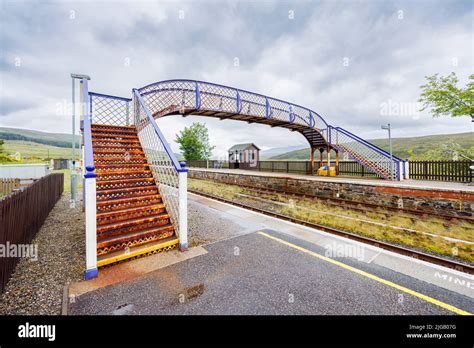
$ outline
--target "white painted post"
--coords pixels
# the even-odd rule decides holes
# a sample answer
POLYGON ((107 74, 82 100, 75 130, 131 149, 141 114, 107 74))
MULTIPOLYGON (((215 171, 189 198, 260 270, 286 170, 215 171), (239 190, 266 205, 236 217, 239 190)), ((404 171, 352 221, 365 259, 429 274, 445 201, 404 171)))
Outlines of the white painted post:
POLYGON ((407 160, 408 161, 404 161, 405 169, 405 179, 409 179, 409 161, 407 160))
POLYGON ((85 165, 85 157, 84 144, 81 145, 82 157, 81 165, 82 175, 81 174, 82 182, 82 199, 83 203, 82 206, 82 210, 85 211, 86 200, 85 189, 85 178, 84 176, 86 172, 85 165))
POLYGON ((96 277, 98 273, 97 264, 97 252, 96 247, 97 243, 96 236, 96 177, 90 177, 85 179, 85 198, 87 203, 85 207, 86 242, 86 267, 85 278, 90 279, 96 277))
POLYGON ((182 252, 188 249, 187 223, 187 209, 188 211, 187 202, 187 170, 178 172, 179 178, 179 192, 178 190, 179 198, 179 205, 178 209, 179 213, 179 248, 182 252))
POLYGON ((87 280, 98 276, 97 263, 97 252, 96 248, 97 244, 96 213, 96 177, 93 159, 92 139, 91 130, 91 119, 87 79, 81 79, 81 93, 83 106, 82 111, 84 126, 84 164, 85 168, 84 181, 85 221, 86 235, 86 264, 85 279, 87 280))

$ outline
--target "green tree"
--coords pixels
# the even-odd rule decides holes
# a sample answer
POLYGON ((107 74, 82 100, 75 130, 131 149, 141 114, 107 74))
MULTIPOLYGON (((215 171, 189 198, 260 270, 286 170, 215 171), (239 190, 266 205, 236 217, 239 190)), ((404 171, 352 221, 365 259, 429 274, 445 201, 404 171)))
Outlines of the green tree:
POLYGON ((417 159, 424 160, 463 160, 474 157, 474 147, 468 148, 464 148, 459 144, 453 141, 454 140, 450 140, 438 147, 430 150, 420 155, 417 159))
POLYGON ((432 76, 426 76, 427 83, 421 86, 422 92, 420 96, 419 102, 423 103, 421 110, 422 111, 428 108, 432 110, 434 117, 445 116, 457 117, 462 116, 471 116, 472 122, 474 122, 474 75, 469 75, 469 81, 464 89, 457 87, 458 79, 455 73, 453 72, 445 77, 436 74, 432 76))
POLYGON ((212 150, 216 147, 210 145, 209 141, 208 130, 204 123, 195 122, 189 127, 185 127, 184 130, 180 131, 175 140, 180 146, 180 150, 182 151, 185 160, 205 160, 209 159, 212 154, 212 150))

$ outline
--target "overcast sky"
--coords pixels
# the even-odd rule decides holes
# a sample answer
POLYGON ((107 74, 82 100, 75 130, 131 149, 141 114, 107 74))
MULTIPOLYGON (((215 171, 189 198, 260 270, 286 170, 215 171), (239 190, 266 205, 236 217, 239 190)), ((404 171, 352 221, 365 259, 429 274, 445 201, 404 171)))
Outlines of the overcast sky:
MULTIPOLYGON (((130 97, 132 88, 167 79, 179 78, 204 80, 253 91, 303 105, 320 113, 330 124, 343 127, 366 138, 379 138, 387 135, 380 128, 381 123, 392 123, 394 136, 408 136, 473 131, 470 118, 432 118, 428 112, 419 113, 417 102, 424 76, 436 73, 446 74, 456 72, 462 85, 466 84, 468 75, 474 72, 473 1, 201 1, 189 2, 167 1, 63 1, 0 1, 1 50, 0 63, 0 125, 54 132, 71 132, 71 123, 68 108, 71 96, 70 72, 86 73, 92 77, 90 89, 97 92, 130 97)), ((157 121, 171 145, 178 152, 174 139, 177 131, 197 120, 208 124, 211 143, 217 147, 216 156, 235 143, 253 142, 263 148, 299 145, 306 145, 301 135, 286 130, 234 121, 221 121, 208 118, 174 116, 157 121)))

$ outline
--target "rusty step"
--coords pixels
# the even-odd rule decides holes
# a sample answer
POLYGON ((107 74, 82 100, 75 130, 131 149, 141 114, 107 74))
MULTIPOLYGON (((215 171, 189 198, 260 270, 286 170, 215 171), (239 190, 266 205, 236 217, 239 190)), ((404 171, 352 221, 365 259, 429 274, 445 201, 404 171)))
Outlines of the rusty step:
POLYGON ((145 191, 149 193, 154 192, 158 193, 158 187, 155 185, 151 186, 135 186, 126 188, 114 189, 103 189, 97 188, 97 198, 101 199, 102 201, 104 196, 116 194, 123 193, 137 194, 142 193, 145 191))
POLYGON ((98 149, 93 152, 94 156, 97 155, 114 155, 118 154, 119 155, 123 155, 126 153, 128 153, 130 155, 145 155, 144 151, 142 150, 137 150, 139 149, 125 151, 120 148, 118 148, 114 150, 108 149, 98 149))
MULTIPOLYGON (((98 157, 94 156, 94 162, 98 164, 103 163, 108 163, 112 162, 121 163, 128 163, 126 162, 135 163, 146 163, 146 157, 142 156, 129 156, 123 155, 125 156, 108 157, 110 156, 104 157, 98 157)), ((114 164, 116 163, 111 163, 114 164)))
POLYGON ((141 168, 149 170, 148 165, 149 164, 134 164, 130 163, 128 164, 95 164, 95 168, 105 173, 107 172, 106 168, 123 168, 125 167, 131 169, 131 168, 135 168, 138 170, 141 168))
POLYGON ((110 143, 115 145, 116 143, 125 144, 140 144, 139 139, 123 139, 105 138, 92 138, 92 143, 94 147, 96 145, 94 144, 101 145, 98 143, 110 143))
POLYGON ((161 204, 149 205, 140 207, 136 207, 119 210, 116 210, 97 214, 97 226, 106 225, 112 223, 116 223, 129 220, 135 218, 143 218, 167 212, 163 203, 159 203, 161 204))
POLYGON ((139 179, 148 179, 153 177, 150 171, 123 171, 123 172, 112 174, 108 173, 100 172, 102 173, 97 173, 97 183, 99 183, 103 181, 112 180, 118 180, 139 179))
POLYGON ((133 125, 114 125, 102 124, 92 123, 91 126, 91 128, 105 128, 109 129, 110 128, 127 129, 135 129, 137 128, 133 125))
POLYGON ((135 127, 120 127, 116 126, 106 127, 101 127, 92 125, 91 130, 97 132, 101 132, 118 133, 137 134, 137 131, 135 127))
POLYGON ((124 189, 106 190, 109 192, 98 192, 96 200, 99 201, 103 201, 119 199, 126 198, 138 197, 143 195, 147 195, 160 194, 156 186, 145 186, 131 189, 129 188, 124 189))
MULTIPOLYGON (((98 238, 97 243, 97 250, 105 247, 124 243, 132 241, 137 241, 135 245, 140 245, 149 242, 146 240, 139 242, 140 239, 147 238, 153 236, 158 237, 153 239, 154 241, 158 240, 172 237, 174 233, 170 236, 170 232, 174 232, 174 228, 171 224, 167 224, 158 227, 144 230, 127 233, 119 235, 102 238, 98 238)), ((123 246, 124 249, 127 246, 123 246)))
POLYGON ((92 129, 92 139, 101 139, 105 138, 122 139, 138 139, 138 135, 136 134, 127 134, 115 133, 95 132, 92 129))
POLYGON ((158 228, 165 225, 172 224, 169 218, 160 219, 148 217, 146 221, 142 218, 141 220, 146 222, 142 222, 139 224, 132 224, 124 226, 120 228, 114 228, 97 234, 97 238, 98 240, 126 234, 140 232, 149 229, 158 228))
POLYGON ((139 181, 133 180, 133 182, 123 182, 126 180, 116 180, 115 183, 111 183, 105 184, 102 182, 97 182, 97 192, 99 193, 104 191, 102 190, 113 190, 129 188, 134 188, 138 187, 143 188, 147 187, 156 186, 156 185, 153 178, 152 177, 150 182, 150 180, 139 179, 139 181))
POLYGON ((135 178, 131 179, 123 179, 107 180, 103 180, 97 181, 97 186, 102 185, 114 185, 122 183, 127 184, 145 182, 149 182, 154 183, 154 178, 135 178))
POLYGON ((143 151, 142 147, 143 146, 134 144, 134 145, 113 144, 112 144, 93 144, 93 146, 94 152, 98 150, 98 151, 103 150, 111 150, 113 149, 126 151, 126 149, 138 150, 143 151))
POLYGON ((97 209, 98 213, 111 212, 123 209, 129 208, 133 208, 144 207, 155 204, 162 204, 161 195, 152 194, 150 195, 144 195, 137 197, 124 198, 108 200, 108 201, 97 202, 97 209))
POLYGON ((142 224, 143 225, 150 224, 160 226, 165 223, 169 222, 170 217, 168 213, 162 213, 151 216, 134 218, 119 222, 115 223, 111 223, 97 226, 97 230, 98 240, 101 235, 109 235, 107 236, 116 235, 120 235, 123 231, 120 230, 127 229, 137 231, 143 228, 142 224), (162 224, 158 224, 160 221, 162 224))
POLYGON ((165 207, 163 203, 160 203, 156 204, 150 204, 142 206, 130 208, 120 209, 112 211, 104 212, 98 212, 97 215, 97 220, 102 219, 113 217, 120 215, 125 215, 137 212, 145 211, 150 210, 165 209, 165 207))
POLYGON ((97 260, 97 266, 101 267, 125 260, 142 255, 147 255, 147 254, 156 252, 162 249, 174 247, 180 243, 178 239, 174 234, 173 236, 166 238, 148 242, 144 244, 139 244, 132 246, 125 250, 124 249, 112 251, 106 254, 98 255, 97 260))
POLYGON ((98 169, 97 174, 118 175, 126 174, 130 175, 135 174, 143 174, 152 175, 152 174, 151 170, 144 170, 140 169, 132 170, 134 169, 130 170, 107 170, 109 171, 99 170, 98 169))

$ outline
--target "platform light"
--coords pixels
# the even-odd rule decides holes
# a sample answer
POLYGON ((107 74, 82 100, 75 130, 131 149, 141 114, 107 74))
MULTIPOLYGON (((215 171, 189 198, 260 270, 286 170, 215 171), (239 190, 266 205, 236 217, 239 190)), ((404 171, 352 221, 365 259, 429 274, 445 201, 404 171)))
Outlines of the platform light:
POLYGON ((388 131, 389 143, 389 147, 391 166, 391 180, 393 180, 394 169, 393 156, 392 149, 391 130, 391 126, 389 122, 387 125, 383 125, 382 124, 381 129, 386 130, 388 131))
POLYGON ((72 149, 71 172, 71 205, 76 201, 76 172, 75 149, 76 151, 75 138, 76 133, 75 126, 75 79, 84 80, 89 80, 91 79, 88 75, 82 74, 71 73, 72 87, 72 149))

